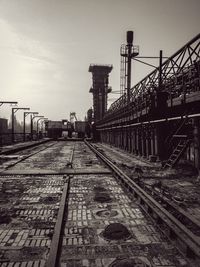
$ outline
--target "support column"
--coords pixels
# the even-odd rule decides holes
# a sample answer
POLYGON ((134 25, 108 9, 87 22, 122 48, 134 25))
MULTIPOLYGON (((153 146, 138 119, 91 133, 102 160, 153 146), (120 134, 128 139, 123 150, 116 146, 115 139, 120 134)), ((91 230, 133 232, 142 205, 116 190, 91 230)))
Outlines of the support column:
POLYGON ((133 146, 132 145, 133 133, 133 129, 131 128, 129 128, 129 141, 130 145, 129 152, 132 153, 133 146))
POLYGON ((194 128, 193 132, 194 136, 194 160, 195 166, 197 169, 199 174, 198 175, 198 180, 200 180, 200 138, 199 140, 200 136, 200 129, 199 120, 198 118, 194 118, 193 121, 194 128))
POLYGON ((157 130, 155 127, 154 132, 154 134, 155 146, 154 145, 155 149, 155 155, 159 156, 158 155, 158 139, 157 130))
POLYGON ((152 155, 151 139, 151 133, 152 129, 150 125, 149 124, 148 131, 148 159, 150 155, 152 155))
POLYGON ((127 128, 125 128, 125 150, 128 151, 128 145, 129 133, 127 128))
POLYGON ((118 128, 117 133, 117 141, 118 139, 117 144, 118 149, 120 146, 120 130, 118 128))
POLYGON ((149 146, 149 138, 150 140, 149 135, 149 129, 146 129, 146 157, 149 158, 150 151, 149 146))
POLYGON ((151 136, 150 134, 151 138, 151 142, 150 140, 151 144, 151 153, 152 155, 156 155, 155 148, 155 130, 153 127, 151 130, 151 136))
POLYGON ((127 138, 126 133, 126 129, 123 129, 123 149, 126 150, 126 144, 127 138))
POLYGON ((134 128, 131 128, 131 153, 134 153, 134 128))
POLYGON ((142 135, 141 137, 142 133, 142 129, 140 128, 138 128, 138 152, 139 156, 142 156, 142 135))
POLYGON ((140 129, 136 128, 136 144, 135 142, 136 146, 136 155, 139 155, 139 130, 140 129))
POLYGON ((135 139, 134 150, 134 154, 138 155, 137 154, 137 128, 138 127, 134 128, 134 133, 135 137, 134 141, 135 139))
POLYGON ((167 136, 168 130, 168 125, 165 123, 159 123, 161 124, 157 125, 155 130, 156 132, 156 147, 157 151, 156 151, 158 156, 160 160, 166 160, 167 151, 166 150, 165 142, 164 142, 167 136))
POLYGON ((127 152, 129 152, 130 144, 129 146, 130 137, 129 128, 126 128, 126 148, 127 152))
POLYGON ((121 148, 121 138, 122 132, 121 134, 121 129, 119 129, 119 148, 121 148))
POLYGON ((142 156, 145 157, 146 155, 146 129, 144 128, 142 128, 141 140, 141 144, 142 148, 140 149, 142 150, 141 153, 142 151, 142 156))

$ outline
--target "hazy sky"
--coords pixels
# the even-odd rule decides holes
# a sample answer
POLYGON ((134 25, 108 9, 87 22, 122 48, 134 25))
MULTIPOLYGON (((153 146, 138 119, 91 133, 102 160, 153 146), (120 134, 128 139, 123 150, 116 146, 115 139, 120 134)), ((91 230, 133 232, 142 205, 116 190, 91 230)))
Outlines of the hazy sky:
MULTIPOLYGON (((140 56, 159 56, 159 50, 163 49, 164 56, 169 56, 177 50, 192 38, 199 33, 200 19, 199 13, 200 9, 200 0, 0 0, 0 80, 1 100, 19 101, 19 107, 30 107, 32 111, 36 111, 52 120, 68 119, 70 111, 76 111, 78 118, 83 119, 87 111, 92 105, 92 96, 89 92, 92 82, 91 73, 88 72, 88 68, 91 63, 104 64, 113 64, 113 69, 110 75, 110 86, 115 90, 119 90, 120 82, 120 45, 126 42, 126 30, 134 30, 134 44, 140 45, 140 56)), ((143 78, 152 69, 134 61, 132 75, 134 84, 143 78)), ((0 110, 1 116, 8 118, 11 111, 10 106, 2 106, 0 110)), ((118 95, 110 94, 109 99, 113 100, 118 95)), ((23 112, 19 110, 18 114, 19 119, 23 112)), ((158 61, 149 62, 158 65, 158 61)))

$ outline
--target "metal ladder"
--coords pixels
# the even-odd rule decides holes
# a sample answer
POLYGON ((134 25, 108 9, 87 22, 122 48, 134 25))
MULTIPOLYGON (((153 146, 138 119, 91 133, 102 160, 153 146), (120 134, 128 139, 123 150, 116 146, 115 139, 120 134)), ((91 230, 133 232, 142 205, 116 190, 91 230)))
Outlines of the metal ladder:
POLYGON ((180 140, 178 144, 175 148, 170 156, 164 165, 163 168, 164 169, 173 167, 179 160, 185 151, 189 144, 191 140, 185 139, 181 139, 183 140, 180 140))
POLYGON ((186 131, 183 129, 185 125, 189 123, 189 119, 187 118, 185 118, 180 124, 173 134, 169 134, 171 135, 167 138, 167 143, 169 147, 172 146, 173 142, 173 140, 178 139, 177 143, 171 154, 165 163, 163 167, 163 169, 170 168, 174 166, 179 160, 184 153, 186 149, 190 143, 192 141, 188 130, 186 131))
POLYGON ((126 55, 127 53, 127 49, 126 45, 123 44, 120 49, 121 58, 120 71, 120 96, 122 96, 125 92, 127 80, 127 59, 126 55))

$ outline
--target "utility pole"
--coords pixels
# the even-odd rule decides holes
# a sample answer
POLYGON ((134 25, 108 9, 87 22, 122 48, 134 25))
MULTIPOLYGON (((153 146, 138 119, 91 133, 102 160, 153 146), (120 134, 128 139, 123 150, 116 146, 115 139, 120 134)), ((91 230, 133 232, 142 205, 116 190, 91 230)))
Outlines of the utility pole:
POLYGON ((33 120, 36 118, 42 118, 45 116, 36 116, 38 115, 34 116, 31 115, 31 140, 33 140, 33 120))
POLYGON ((25 124, 25 120, 27 116, 27 115, 32 114, 38 114, 38 112, 24 112, 24 119, 23 130, 23 134, 24 138, 23 138, 25 143, 26 139, 26 131, 25 126, 26 128, 25 124))
MULTIPOLYGON (((12 104, 10 105, 14 104, 16 105, 19 103, 16 101, 0 101, 0 107, 4 104, 12 104)), ((2 145, 2 141, 3 137, 1 135, 0 140, 0 145, 2 145)))
POLYGON ((15 141, 14 138, 15 140, 14 136, 15 132, 14 131, 14 114, 19 110, 30 110, 30 108, 12 108, 12 143, 16 142, 15 141))
POLYGON ((38 134, 39 122, 41 120, 48 120, 48 118, 42 118, 42 117, 38 119, 37 122, 37 136, 38 138, 38 134))

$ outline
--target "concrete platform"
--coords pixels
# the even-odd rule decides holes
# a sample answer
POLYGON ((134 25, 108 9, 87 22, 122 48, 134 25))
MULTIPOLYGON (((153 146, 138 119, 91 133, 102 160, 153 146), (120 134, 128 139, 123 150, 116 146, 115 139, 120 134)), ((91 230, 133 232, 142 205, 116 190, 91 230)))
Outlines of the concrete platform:
POLYGON ((58 175, 73 175, 92 174, 111 174, 111 170, 104 168, 99 169, 101 170, 95 169, 86 170, 82 169, 74 169, 76 170, 70 169, 61 171, 47 170, 36 169, 32 170, 7 170, 0 173, 0 175, 4 176, 5 175, 53 175, 51 174, 58 175))

